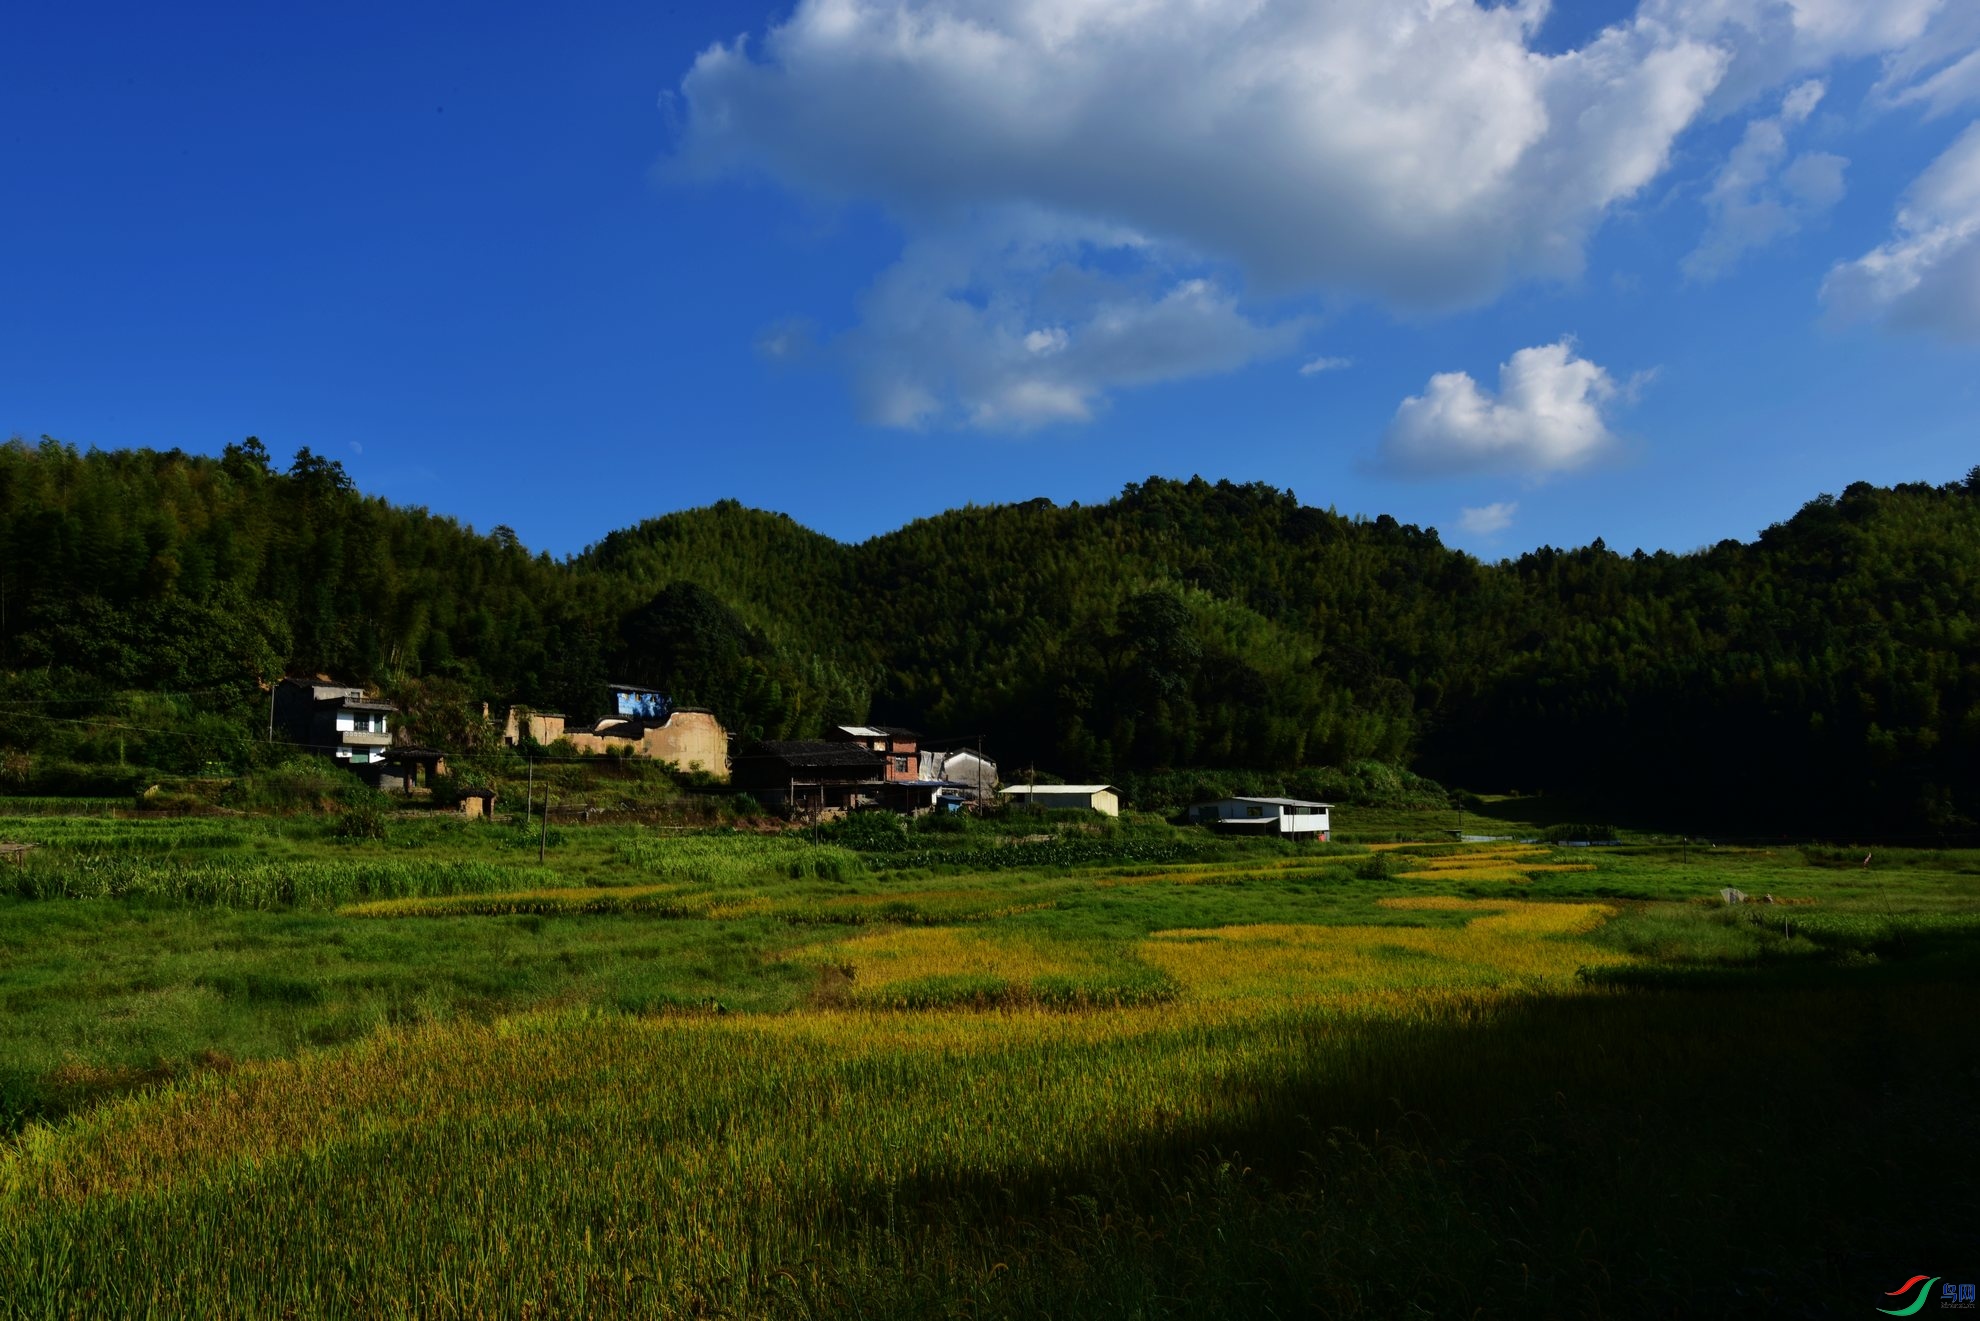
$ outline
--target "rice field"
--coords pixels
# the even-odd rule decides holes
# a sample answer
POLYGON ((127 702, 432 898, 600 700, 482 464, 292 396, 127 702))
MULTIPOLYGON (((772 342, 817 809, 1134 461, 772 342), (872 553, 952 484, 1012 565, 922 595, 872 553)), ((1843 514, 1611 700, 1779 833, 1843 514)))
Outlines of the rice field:
POLYGON ((1558 861, 1551 850, 1542 845, 1509 844, 1469 846, 1454 852, 1407 857, 1409 868, 1398 873, 1402 879, 1429 881, 1495 881, 1523 883, 1543 875, 1595 871, 1592 863, 1558 861))
POLYGON ((1049 851, 977 840, 872 851, 792 837, 672 836, 618 827, 568 831, 541 867, 507 828, 435 828, 356 848, 248 820, 229 831, 105 845, 135 823, 69 822, 0 898, 0 1098, 0 1316, 823 1316, 1694 1315, 1839 1305, 1890 1256, 1953 1252, 1979 1209, 1967 1184, 1934 1176, 1980 1153, 1980 1073, 1941 1065, 1974 1056, 1980 872, 1959 854, 1869 877, 1801 854, 1727 853, 1690 866, 1650 850, 1577 857, 1539 845, 1239 851, 1172 831, 1104 857, 1082 836, 1063 861, 971 869, 978 853, 1049 851), (1725 883, 1777 902, 1725 905, 1725 883))

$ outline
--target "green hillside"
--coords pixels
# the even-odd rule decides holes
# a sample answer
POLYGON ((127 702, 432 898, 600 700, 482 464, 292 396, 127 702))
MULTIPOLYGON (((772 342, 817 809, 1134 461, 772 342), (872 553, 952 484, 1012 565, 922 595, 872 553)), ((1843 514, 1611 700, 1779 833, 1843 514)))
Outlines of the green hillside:
POLYGON ((1214 767, 1279 771, 1365 759, 1392 761, 1476 789, 1563 790, 1613 802, 1671 802, 1685 821, 1898 834, 1973 830, 1980 807, 1980 469, 1962 484, 1851 488, 1816 499, 1757 538, 1683 554, 1547 549, 1488 565, 1392 518, 1347 518, 1266 486, 1150 479, 1104 505, 963 507, 850 547, 734 501, 657 518, 612 534, 567 562, 528 553, 505 528, 488 533, 356 493, 338 465, 304 452, 283 470, 252 440, 216 459, 142 450, 105 453, 14 441, 0 449, 0 750, 182 770, 254 758, 263 681, 283 672, 320 671, 389 685, 420 679, 471 700, 530 702, 591 715, 605 677, 652 682, 717 711, 743 735, 803 736, 836 721, 875 718, 942 734, 983 734, 995 755, 1080 778, 1214 767))

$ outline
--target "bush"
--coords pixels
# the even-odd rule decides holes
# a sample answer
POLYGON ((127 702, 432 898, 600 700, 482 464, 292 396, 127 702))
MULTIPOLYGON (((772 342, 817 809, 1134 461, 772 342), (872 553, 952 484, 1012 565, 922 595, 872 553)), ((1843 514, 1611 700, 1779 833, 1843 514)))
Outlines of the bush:
POLYGON ((343 787, 338 794, 340 809, 330 831, 335 839, 347 841, 384 841, 391 810, 389 798, 379 791, 360 784, 343 787))
POLYGON ((146 778, 138 769, 121 766, 89 765, 32 754, 9 754, 0 765, 0 792, 28 797, 127 797, 135 793, 146 778))
POLYGON ((1585 841, 1606 841, 1618 839, 1618 831, 1613 825, 1580 823, 1563 823, 1546 828, 1537 837, 1544 842, 1585 841))
POLYGON ((861 810, 850 813, 838 820, 826 823, 821 829, 821 837, 830 842, 863 851, 893 851, 907 847, 909 840, 907 824, 898 814, 882 810, 861 810))
POLYGON ((357 785, 349 774, 322 758, 304 755, 294 757, 265 770, 241 777, 220 796, 224 805, 240 809, 285 812, 319 812, 331 810, 341 794, 357 785))
POLYGON ((1234 796, 1290 797, 1366 807, 1432 809, 1449 807, 1451 795, 1440 783, 1396 765, 1372 760, 1355 760, 1336 766, 1300 768, 1289 771, 1205 769, 1128 774, 1120 783, 1129 801, 1142 810, 1174 814, 1193 804, 1234 796))
POLYGON ((1358 879, 1379 881, 1394 879, 1404 869, 1400 861, 1389 852, 1373 852, 1355 865, 1354 874, 1358 879))

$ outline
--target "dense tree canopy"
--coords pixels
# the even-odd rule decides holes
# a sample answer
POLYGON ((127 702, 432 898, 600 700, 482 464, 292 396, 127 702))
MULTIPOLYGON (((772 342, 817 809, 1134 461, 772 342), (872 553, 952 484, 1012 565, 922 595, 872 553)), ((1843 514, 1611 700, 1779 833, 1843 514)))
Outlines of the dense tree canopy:
POLYGON ((1443 546, 1432 530, 1316 509, 1266 485, 1148 480, 1105 505, 965 507, 851 547, 730 501, 611 533, 568 562, 528 553, 506 527, 484 536, 450 519, 359 495, 338 463, 302 450, 284 472, 253 438, 212 459, 148 450, 82 453, 53 441, 0 445, 0 748, 105 756, 107 728, 122 725, 116 753, 165 768, 246 756, 272 677, 313 671, 415 691, 596 714, 606 678, 656 684, 751 736, 807 736, 834 722, 872 718, 948 735, 983 735, 994 754, 1079 777, 1198 767, 1282 769, 1362 759, 1393 760, 1474 787, 1566 788, 1669 802, 1680 819, 1834 823, 1874 829, 1972 829, 1980 809, 1980 470, 1962 484, 1848 487, 1760 535, 1683 555, 1544 548, 1494 566, 1443 546), (153 714, 109 719, 143 694, 153 714))

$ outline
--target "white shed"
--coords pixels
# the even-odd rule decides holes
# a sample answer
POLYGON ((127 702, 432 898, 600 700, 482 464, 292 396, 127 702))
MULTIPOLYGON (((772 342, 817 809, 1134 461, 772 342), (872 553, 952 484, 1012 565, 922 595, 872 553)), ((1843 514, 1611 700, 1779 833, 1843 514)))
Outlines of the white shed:
POLYGON ((1316 836, 1324 842, 1330 837, 1331 804, 1273 797, 1231 797, 1214 802, 1194 805, 1187 812, 1188 821, 1238 833, 1277 834, 1295 836, 1316 836))
POLYGON ((1039 785, 1032 786, 1010 786, 999 792, 1014 805, 1030 805, 1042 809, 1088 809, 1110 816, 1119 816, 1120 791, 1112 785, 1039 785))

